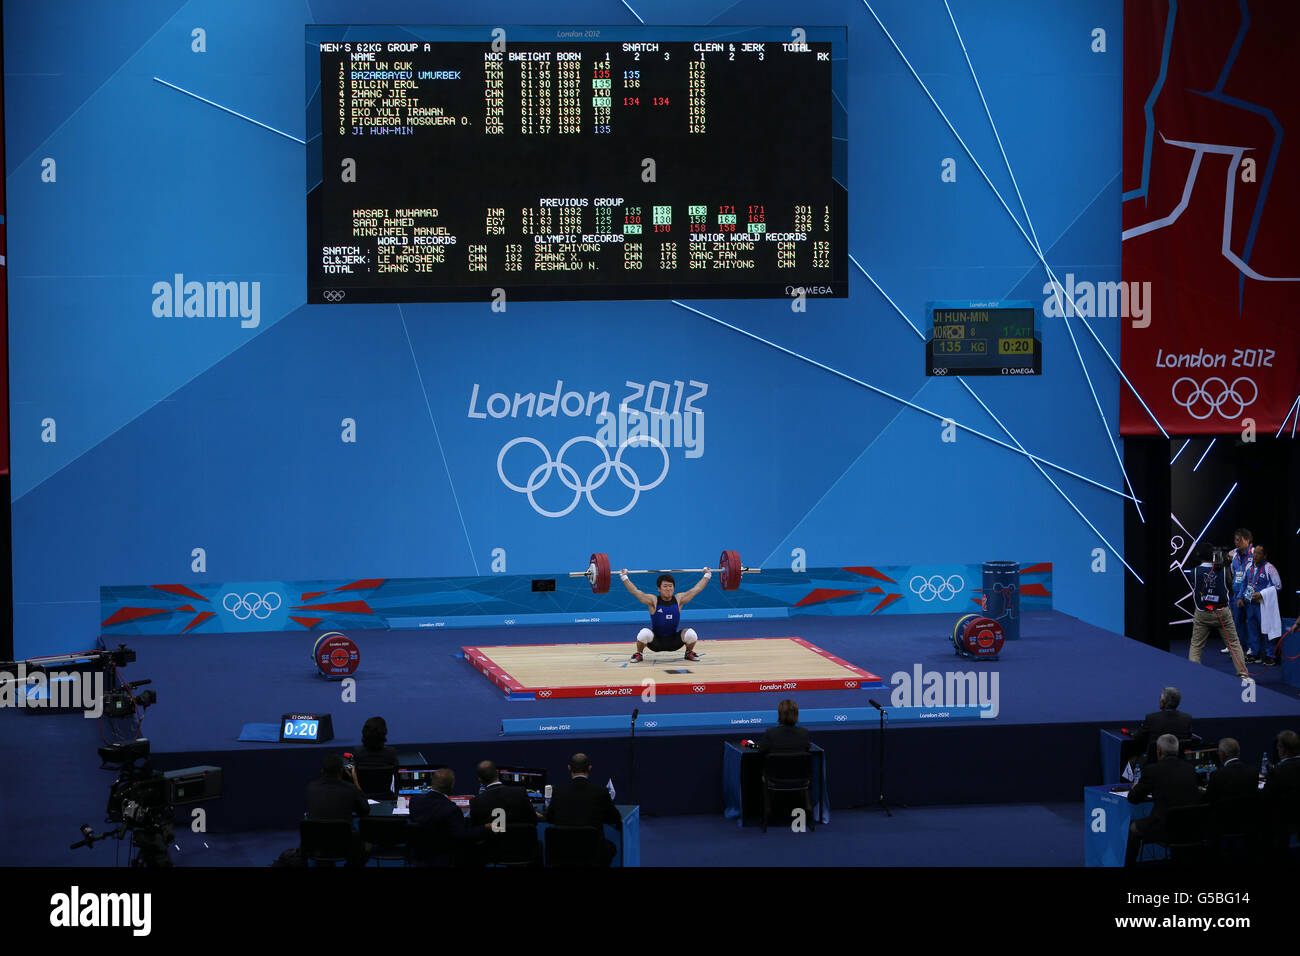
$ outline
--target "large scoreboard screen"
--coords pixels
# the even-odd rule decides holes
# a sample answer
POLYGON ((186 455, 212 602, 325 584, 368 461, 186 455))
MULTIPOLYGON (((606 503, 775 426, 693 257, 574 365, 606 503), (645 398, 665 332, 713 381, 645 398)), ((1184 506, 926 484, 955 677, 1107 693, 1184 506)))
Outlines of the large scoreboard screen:
POLYGON ((926 340, 926 376, 965 375, 1036 375, 1042 372, 1042 344, 1037 322, 1037 308, 1034 303, 1026 301, 929 302, 926 309, 930 319, 930 330, 926 340))
POLYGON ((618 28, 308 26, 308 302, 319 303, 486 300, 501 294, 520 299, 625 299, 629 298, 847 296, 847 248, 843 82, 845 28, 618 28))

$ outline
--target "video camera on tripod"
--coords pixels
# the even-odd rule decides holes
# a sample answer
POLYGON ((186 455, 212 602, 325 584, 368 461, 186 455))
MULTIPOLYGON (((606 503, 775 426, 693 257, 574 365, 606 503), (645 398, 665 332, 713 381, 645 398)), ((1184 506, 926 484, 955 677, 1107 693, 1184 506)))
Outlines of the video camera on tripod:
POLYGON ((168 849, 174 837, 173 817, 176 806, 220 798, 222 789, 222 770, 212 766, 196 766, 165 772, 153 770, 150 758, 150 743, 146 737, 98 748, 102 769, 117 770, 118 776, 111 786, 107 807, 107 820, 118 825, 115 829, 97 835, 89 825, 82 825, 83 840, 71 845, 72 850, 109 837, 123 839, 129 831, 132 835, 131 845, 135 853, 130 865, 140 867, 166 867, 172 865, 168 849))

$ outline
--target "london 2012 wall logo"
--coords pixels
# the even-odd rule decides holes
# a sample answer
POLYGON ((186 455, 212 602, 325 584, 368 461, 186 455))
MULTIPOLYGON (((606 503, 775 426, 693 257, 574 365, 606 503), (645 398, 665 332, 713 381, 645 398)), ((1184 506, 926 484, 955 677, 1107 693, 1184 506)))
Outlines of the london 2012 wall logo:
POLYGON ((628 513, 649 493, 662 486, 671 471, 675 451, 685 460, 698 459, 704 455, 704 411, 698 403, 708 395, 709 384, 697 381, 624 382, 626 393, 614 400, 609 390, 581 391, 557 379, 554 390, 522 392, 489 391, 476 382, 470 389, 468 419, 526 422, 573 420, 575 434, 557 443, 526 434, 515 434, 505 439, 495 458, 496 473, 503 487, 523 498, 536 514, 548 518, 563 518, 583 506, 600 515, 616 518, 628 513))

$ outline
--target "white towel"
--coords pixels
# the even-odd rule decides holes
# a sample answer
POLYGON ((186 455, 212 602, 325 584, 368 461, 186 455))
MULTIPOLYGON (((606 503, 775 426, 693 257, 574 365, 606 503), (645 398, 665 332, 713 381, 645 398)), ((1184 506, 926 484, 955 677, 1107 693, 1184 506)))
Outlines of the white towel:
POLYGON ((1270 639, 1280 636, 1282 629, 1277 597, 1277 588, 1270 586, 1259 592, 1262 600, 1261 609, 1261 628, 1265 636, 1270 639))

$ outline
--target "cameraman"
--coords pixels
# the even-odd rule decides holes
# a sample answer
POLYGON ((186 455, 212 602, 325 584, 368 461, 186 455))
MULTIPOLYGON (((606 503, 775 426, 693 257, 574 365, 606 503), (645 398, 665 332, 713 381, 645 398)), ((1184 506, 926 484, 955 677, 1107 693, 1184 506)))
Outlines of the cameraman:
POLYGON ((1208 558, 1190 572, 1185 572, 1192 586, 1195 607, 1192 636, 1189 648, 1189 661, 1199 663, 1211 629, 1217 630, 1227 645, 1237 675, 1242 678, 1249 676, 1231 612, 1232 604, 1232 592, 1223 553, 1217 549, 1211 551, 1208 558))
POLYGON ((354 816, 368 816, 369 804, 356 782, 355 769, 345 780, 342 759, 337 753, 325 754, 322 760, 322 776, 308 785, 306 792, 307 809, 306 820, 350 820, 354 816))
MULTIPOLYGON (((322 776, 308 785, 306 791, 306 819, 322 821, 346 821, 351 825, 353 815, 363 817, 369 815, 369 803, 356 782, 355 769, 349 768, 350 776, 345 779, 342 759, 338 754, 328 753, 322 758, 322 776)), ((354 831, 348 866, 364 865, 365 853, 364 846, 358 834, 354 831)))

